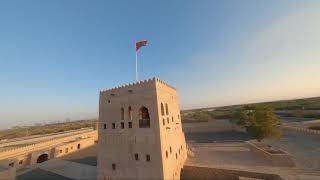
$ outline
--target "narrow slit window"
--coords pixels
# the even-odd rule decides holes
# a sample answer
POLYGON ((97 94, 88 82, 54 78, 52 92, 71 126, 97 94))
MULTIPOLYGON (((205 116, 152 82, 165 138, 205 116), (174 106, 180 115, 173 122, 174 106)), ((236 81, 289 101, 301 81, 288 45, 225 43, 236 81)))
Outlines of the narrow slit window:
POLYGON ((116 128, 115 123, 112 123, 112 129, 115 129, 116 128))
POLYGON ((133 111, 132 113, 132 107, 130 105, 128 108, 128 119, 131 120, 133 119, 132 115, 133 111))
POLYGON ((131 128, 132 128, 132 122, 128 122, 128 127, 131 128))
POLYGON ((135 156, 135 160, 138 161, 139 160, 139 156, 136 152, 135 156))
POLYGON ((124 120, 124 108, 121 108, 121 120, 124 120))
POLYGON ((116 170, 116 164, 114 163, 112 163, 112 170, 116 170))
POLYGON ((161 114, 162 116, 165 115, 164 111, 164 107, 162 102, 161 105, 161 114))
POLYGON ((105 130, 107 127, 107 125, 105 123, 103 127, 104 127, 105 130))
POLYGON ((146 156, 146 161, 149 162, 151 161, 150 155, 148 153, 146 156))
POLYGON ((166 115, 169 115, 169 112, 167 102, 165 105, 166 111, 166 115))
POLYGON ((121 129, 124 129, 124 122, 121 122, 121 129))

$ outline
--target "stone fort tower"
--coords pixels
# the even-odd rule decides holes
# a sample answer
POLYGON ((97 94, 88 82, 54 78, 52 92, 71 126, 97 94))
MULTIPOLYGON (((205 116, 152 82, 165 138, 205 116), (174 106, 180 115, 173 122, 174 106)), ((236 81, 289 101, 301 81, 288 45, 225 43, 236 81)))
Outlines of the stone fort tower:
POLYGON ((187 156, 187 151, 184 133, 182 129, 179 104, 178 96, 175 89, 157 78, 147 80, 102 91, 101 90, 99 104, 99 119, 98 168, 98 180, 127 179, 180 179, 180 173, 187 156))

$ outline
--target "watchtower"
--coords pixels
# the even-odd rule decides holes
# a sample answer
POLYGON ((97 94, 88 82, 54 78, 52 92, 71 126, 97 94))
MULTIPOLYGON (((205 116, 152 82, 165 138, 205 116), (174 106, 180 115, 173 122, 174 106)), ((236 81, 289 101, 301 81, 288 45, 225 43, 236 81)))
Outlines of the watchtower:
POLYGON ((98 164, 98 180, 131 179, 180 179, 180 173, 187 156, 187 152, 184 133, 182 129, 178 96, 175 88, 156 78, 146 80, 106 90, 100 91, 99 114, 99 119, 98 164))

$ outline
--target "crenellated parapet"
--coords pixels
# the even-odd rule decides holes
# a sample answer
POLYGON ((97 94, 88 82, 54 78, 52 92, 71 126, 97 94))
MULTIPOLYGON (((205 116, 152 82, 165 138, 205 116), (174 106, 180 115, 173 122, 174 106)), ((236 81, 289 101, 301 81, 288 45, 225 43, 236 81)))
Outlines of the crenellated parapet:
POLYGON ((157 83, 167 87, 168 88, 175 90, 175 88, 171 86, 162 80, 156 77, 155 77, 131 83, 125 84, 108 89, 102 89, 100 92, 100 93, 109 92, 115 91, 123 89, 138 88, 143 88, 147 86, 155 85, 157 83))

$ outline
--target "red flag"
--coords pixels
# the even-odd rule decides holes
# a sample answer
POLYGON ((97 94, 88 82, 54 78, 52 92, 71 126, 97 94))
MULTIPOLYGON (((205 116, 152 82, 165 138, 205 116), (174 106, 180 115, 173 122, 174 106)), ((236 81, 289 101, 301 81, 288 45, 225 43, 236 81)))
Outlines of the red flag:
POLYGON ((148 42, 147 40, 143 40, 143 41, 136 42, 136 51, 138 51, 142 46, 146 46, 148 42))

